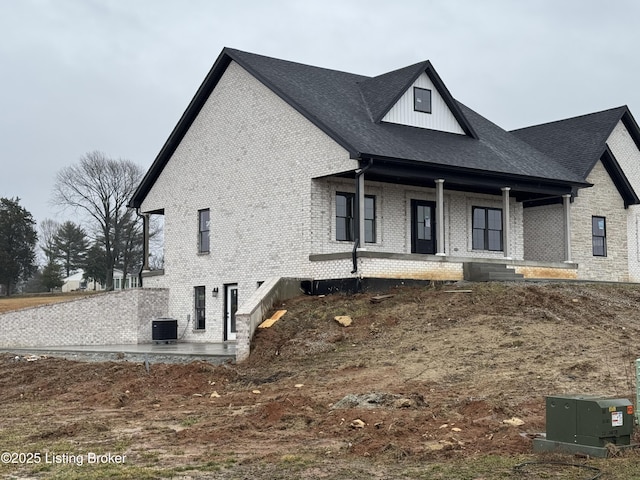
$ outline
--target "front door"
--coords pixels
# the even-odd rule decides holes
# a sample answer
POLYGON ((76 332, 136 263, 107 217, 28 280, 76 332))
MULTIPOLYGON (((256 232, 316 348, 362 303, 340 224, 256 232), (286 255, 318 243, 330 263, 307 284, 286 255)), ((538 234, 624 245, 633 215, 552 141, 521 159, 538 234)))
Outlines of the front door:
POLYGON ((225 340, 236 340, 236 312, 238 308, 238 301, 237 284, 233 284, 229 285, 225 285, 225 340))
POLYGON ((411 217, 412 253, 429 254, 435 254, 436 250, 435 229, 435 202, 416 200, 411 200, 411 217))

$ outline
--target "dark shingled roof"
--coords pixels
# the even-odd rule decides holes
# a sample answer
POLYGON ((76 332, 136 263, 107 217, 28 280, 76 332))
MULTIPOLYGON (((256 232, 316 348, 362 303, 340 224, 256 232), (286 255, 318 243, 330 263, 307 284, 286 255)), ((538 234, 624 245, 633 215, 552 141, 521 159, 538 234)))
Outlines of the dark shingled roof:
POLYGON ((327 134, 357 159, 380 158, 387 161, 408 162, 451 172, 462 171, 503 178, 506 186, 508 178, 519 179, 525 177, 532 181, 550 185, 564 185, 568 190, 587 186, 583 175, 567 167, 567 162, 554 160, 521 139, 497 126, 467 107, 454 100, 430 62, 423 62, 373 78, 334 70, 326 69, 225 48, 221 53, 134 195, 130 206, 138 207, 184 136, 195 118, 231 61, 235 61, 327 134), (381 122, 379 121, 423 71, 427 73, 467 135, 463 135, 381 122))
POLYGON ((595 164, 601 157, 606 147, 606 141, 617 124, 628 110, 625 106, 599 112, 514 130, 510 132, 530 144, 540 151, 553 156, 560 164, 585 179, 595 164))
POLYGON ((551 156, 560 164, 585 179, 600 159, 609 173, 612 177, 626 204, 637 204, 639 200, 606 142, 617 124, 622 121, 636 144, 640 149, 640 130, 627 106, 623 106, 603 111, 533 126, 515 130, 511 133, 530 144, 538 150, 551 156))

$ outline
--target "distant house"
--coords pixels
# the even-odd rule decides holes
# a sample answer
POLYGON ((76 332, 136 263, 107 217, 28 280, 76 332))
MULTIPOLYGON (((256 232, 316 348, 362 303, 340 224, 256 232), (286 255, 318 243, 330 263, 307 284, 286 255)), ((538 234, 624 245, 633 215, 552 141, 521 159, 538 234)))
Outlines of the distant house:
POLYGON ((61 288, 61 292, 69 292, 83 290, 104 290, 103 285, 97 282, 89 282, 83 279, 84 272, 81 270, 63 279, 63 284, 61 288))
POLYGON ((164 270, 143 272, 144 287, 170 287, 169 316, 177 318, 189 341, 218 341, 235 339, 234 311, 265 278, 275 276, 307 277, 318 281, 361 277, 462 280, 467 266, 487 263, 507 266, 524 277, 639 281, 637 192, 640 187, 640 158, 638 126, 626 107, 572 120, 509 133, 455 99, 430 62, 426 61, 374 77, 330 70, 224 48, 130 201, 145 216, 164 215, 164 270))
MULTIPOLYGON (((83 270, 79 270, 79 271, 63 279, 63 285, 61 288, 62 292, 68 292, 82 290, 92 291, 95 290, 104 290, 105 286, 100 282, 96 282, 92 280, 85 280, 83 277, 84 273, 83 270)), ((123 279, 123 271, 115 269, 114 272, 114 290, 119 290, 138 287, 138 275, 128 275, 125 281, 123 279)))
POLYGON ((139 287, 139 278, 137 274, 130 274, 124 279, 123 271, 115 269, 114 272, 114 290, 120 290, 139 287))

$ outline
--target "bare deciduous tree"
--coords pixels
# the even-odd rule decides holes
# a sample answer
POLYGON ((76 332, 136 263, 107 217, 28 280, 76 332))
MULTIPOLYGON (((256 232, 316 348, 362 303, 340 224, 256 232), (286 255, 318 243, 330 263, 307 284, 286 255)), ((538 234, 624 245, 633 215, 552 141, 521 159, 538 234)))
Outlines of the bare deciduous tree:
POLYGON ((77 164, 66 167, 57 173, 53 196, 54 203, 70 207, 88 214, 97 230, 97 236, 104 244, 106 273, 106 288, 110 291, 113 287, 113 270, 122 253, 121 246, 127 243, 125 239, 127 222, 131 215, 126 206, 138 185, 143 173, 140 167, 129 160, 121 159, 116 160, 108 157, 102 152, 94 151, 84 155, 77 164))
POLYGON ((39 239, 40 247, 46 258, 45 265, 55 260, 56 255, 55 246, 55 237, 61 225, 56 221, 48 218, 39 223, 39 239))

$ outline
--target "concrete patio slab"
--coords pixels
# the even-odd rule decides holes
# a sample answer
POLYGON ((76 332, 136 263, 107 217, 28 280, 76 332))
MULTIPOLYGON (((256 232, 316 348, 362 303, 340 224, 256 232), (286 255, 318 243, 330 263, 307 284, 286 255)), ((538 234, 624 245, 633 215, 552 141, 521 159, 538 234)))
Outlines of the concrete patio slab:
POLYGON ((225 363, 231 361, 235 361, 236 347, 235 343, 196 343, 176 342, 178 343, 107 345, 91 345, 36 347, 6 348, 0 349, 1 352, 10 353, 22 357, 31 355, 57 357, 80 361, 122 361, 160 363, 187 363, 192 361, 201 360, 216 364, 225 363))

